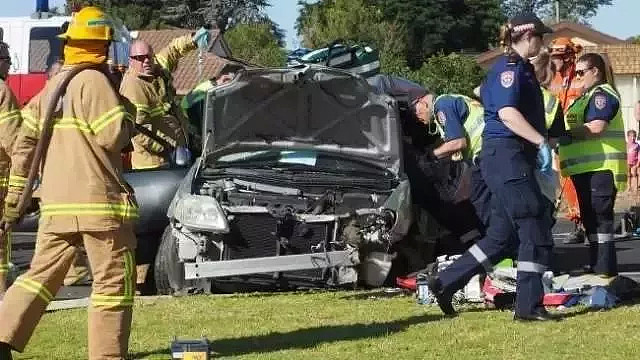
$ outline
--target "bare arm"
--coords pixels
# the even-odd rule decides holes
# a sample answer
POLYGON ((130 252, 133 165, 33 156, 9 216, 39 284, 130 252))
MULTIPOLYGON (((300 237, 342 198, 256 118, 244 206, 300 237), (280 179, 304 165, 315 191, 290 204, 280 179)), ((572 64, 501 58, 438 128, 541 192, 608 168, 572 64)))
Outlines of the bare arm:
POLYGON ((459 138, 448 141, 444 143, 438 147, 433 151, 434 155, 439 159, 447 157, 453 155, 453 154, 466 148, 467 146, 467 142, 465 138, 459 138))
POLYGON ((542 135, 528 123, 521 113, 515 107, 505 107, 499 110, 498 114, 504 125, 517 135, 537 146, 539 146, 545 142, 545 137, 542 135))
POLYGON ((599 137, 608 127, 608 122, 603 120, 594 120, 585 124, 581 127, 571 130, 571 137, 576 140, 583 140, 595 138, 599 137))

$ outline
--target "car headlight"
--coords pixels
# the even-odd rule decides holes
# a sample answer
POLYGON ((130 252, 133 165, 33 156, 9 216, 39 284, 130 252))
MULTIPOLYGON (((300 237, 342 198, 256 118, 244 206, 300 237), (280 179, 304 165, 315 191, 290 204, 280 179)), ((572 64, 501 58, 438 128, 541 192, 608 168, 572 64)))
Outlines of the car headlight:
POLYGON ((175 219, 179 221, 184 226, 191 229, 214 232, 215 233, 229 233, 229 225, 225 214, 222 208, 215 199, 207 196, 195 195, 188 195, 181 198, 177 203, 174 212, 175 219))

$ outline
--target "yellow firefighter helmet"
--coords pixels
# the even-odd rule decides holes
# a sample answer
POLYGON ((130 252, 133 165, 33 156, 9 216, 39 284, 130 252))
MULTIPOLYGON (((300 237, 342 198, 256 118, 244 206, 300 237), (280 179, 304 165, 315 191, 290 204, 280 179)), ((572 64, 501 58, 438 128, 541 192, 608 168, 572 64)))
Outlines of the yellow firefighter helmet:
POLYGON ((83 9, 73 15, 68 28, 65 33, 58 36, 61 38, 71 40, 99 40, 108 41, 112 40, 113 32, 113 23, 102 10, 96 7, 84 7, 83 9))

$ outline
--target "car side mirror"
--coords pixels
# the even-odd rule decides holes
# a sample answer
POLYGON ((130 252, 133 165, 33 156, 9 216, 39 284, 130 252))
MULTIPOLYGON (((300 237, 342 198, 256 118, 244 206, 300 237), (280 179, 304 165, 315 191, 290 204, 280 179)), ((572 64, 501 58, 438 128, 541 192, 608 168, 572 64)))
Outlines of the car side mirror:
POLYGON ((192 161, 192 155, 190 150, 186 147, 182 146, 178 146, 174 151, 172 154, 172 162, 176 165, 181 167, 190 165, 192 161))

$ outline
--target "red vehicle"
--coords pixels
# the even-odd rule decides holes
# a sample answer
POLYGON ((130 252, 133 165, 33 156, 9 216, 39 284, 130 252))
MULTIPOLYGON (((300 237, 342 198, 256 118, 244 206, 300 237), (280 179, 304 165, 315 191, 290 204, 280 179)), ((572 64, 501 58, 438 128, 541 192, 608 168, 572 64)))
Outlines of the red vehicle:
POLYGON ((48 4, 44 1, 37 1, 37 11, 30 17, 0 17, 0 39, 8 44, 12 63, 7 81, 22 106, 42 89, 47 79, 47 71, 50 65, 61 56, 61 42, 57 37, 64 22, 69 21, 71 17, 57 16, 51 16, 48 12, 48 4))

